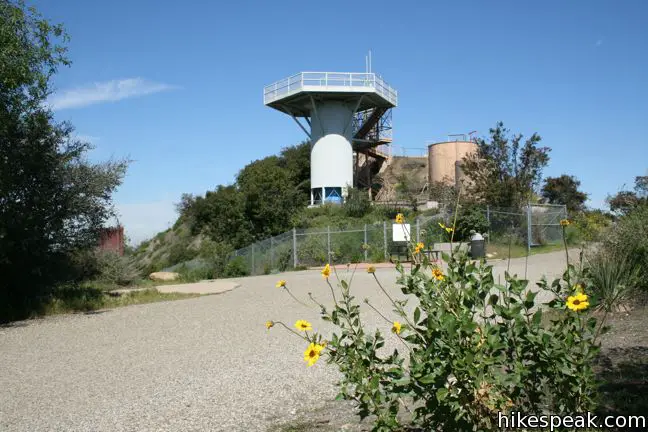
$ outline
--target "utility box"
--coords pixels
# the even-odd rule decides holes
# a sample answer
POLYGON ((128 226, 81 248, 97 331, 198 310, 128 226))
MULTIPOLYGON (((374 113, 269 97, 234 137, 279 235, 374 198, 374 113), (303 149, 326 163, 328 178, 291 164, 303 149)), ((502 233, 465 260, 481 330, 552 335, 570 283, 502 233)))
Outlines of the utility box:
POLYGON ((483 236, 478 233, 474 233, 471 238, 470 249, 470 254, 472 259, 480 259, 485 257, 485 240, 483 236))

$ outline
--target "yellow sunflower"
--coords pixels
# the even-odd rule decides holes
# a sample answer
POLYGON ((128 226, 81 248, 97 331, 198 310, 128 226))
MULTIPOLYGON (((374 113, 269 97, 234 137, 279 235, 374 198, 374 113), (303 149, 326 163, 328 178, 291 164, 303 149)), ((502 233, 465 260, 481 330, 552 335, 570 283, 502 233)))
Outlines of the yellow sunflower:
POLYGON ((400 334, 401 330, 401 323, 397 321, 394 321, 393 324, 392 329, 391 329, 393 333, 400 334))
POLYGON ((571 223, 571 221, 567 219, 564 219, 560 220, 560 225, 564 227, 569 226, 571 223))
POLYGON ((276 288, 278 288, 285 287, 286 285, 286 281, 284 280, 280 280, 275 284, 276 288))
POLYGON ((425 247, 423 242, 418 242, 416 245, 414 252, 416 254, 420 253, 424 248, 425 247))
POLYGON ((567 307, 573 311, 579 311, 587 309, 589 307, 588 296, 581 292, 573 296, 569 296, 567 299, 567 307))
POLYGON ((275 323, 274 322, 269 320, 270 321, 266 321, 265 325, 268 330, 273 327, 275 323))
POLYGON ((312 330, 312 324, 309 322, 305 320, 298 320, 295 322, 295 326, 298 330, 303 331, 308 331, 312 330))
POLYGON ((438 225, 448 233, 450 233, 455 230, 454 229, 453 227, 449 227, 440 222, 439 221, 438 225))
POLYGON ((439 281, 443 281, 445 278, 441 269, 437 268, 436 268, 432 270, 432 274, 435 279, 439 281))
POLYGON ((398 213, 395 218, 395 222, 398 224, 403 224, 405 221, 404 215, 402 213, 398 213))
POLYGON ((376 269, 374 266, 369 266, 366 271, 371 274, 375 273, 376 269))
POLYGON ((322 276, 326 279, 328 279, 331 273, 331 268, 329 264, 327 263, 324 268, 321 272, 322 276))
POLYGON ((309 367, 315 364, 320 356, 320 352, 325 348, 321 345, 313 343, 310 344, 304 353, 304 359, 308 364, 309 367))

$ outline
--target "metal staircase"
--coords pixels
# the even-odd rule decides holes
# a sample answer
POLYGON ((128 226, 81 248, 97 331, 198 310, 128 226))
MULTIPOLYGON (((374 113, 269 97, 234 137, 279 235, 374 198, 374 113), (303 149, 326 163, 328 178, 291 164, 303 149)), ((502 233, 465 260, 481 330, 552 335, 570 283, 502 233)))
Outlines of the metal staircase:
POLYGON ((353 149, 357 152, 367 153, 372 157, 385 159, 389 157, 389 145, 392 141, 391 130, 392 132, 391 112, 391 108, 379 107, 371 109, 357 112, 354 118, 354 128, 353 149))

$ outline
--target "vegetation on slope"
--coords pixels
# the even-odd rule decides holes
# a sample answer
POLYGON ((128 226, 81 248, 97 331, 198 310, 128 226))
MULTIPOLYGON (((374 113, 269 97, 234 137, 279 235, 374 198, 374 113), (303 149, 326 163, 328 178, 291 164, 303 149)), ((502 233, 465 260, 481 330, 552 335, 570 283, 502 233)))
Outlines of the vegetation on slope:
POLYGON ((77 284, 90 276, 88 263, 98 242, 100 229, 111 214, 112 194, 121 182, 127 167, 127 161, 111 161, 95 164, 86 160, 90 145, 75 138, 71 124, 57 122, 46 101, 51 92, 50 80, 60 66, 69 64, 66 54, 67 36, 61 26, 52 24, 22 2, 0 0, 0 112, 0 275, 0 320, 19 318, 48 302, 56 295, 56 287, 62 284, 77 284))

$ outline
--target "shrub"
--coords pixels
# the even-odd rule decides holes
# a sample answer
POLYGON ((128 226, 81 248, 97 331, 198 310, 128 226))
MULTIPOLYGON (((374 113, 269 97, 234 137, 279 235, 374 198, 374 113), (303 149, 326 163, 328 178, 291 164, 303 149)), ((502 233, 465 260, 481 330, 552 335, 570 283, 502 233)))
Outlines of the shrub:
POLYGON ((236 257, 228 262, 224 269, 223 276, 226 277, 240 277, 247 276, 251 273, 247 261, 242 257, 236 257))
POLYGON ((191 260, 197 256, 199 252, 195 249, 190 247, 189 243, 190 243, 188 238, 177 242, 173 244, 169 250, 168 261, 169 265, 174 265, 180 263, 191 260))
POLYGON ((197 282, 203 280, 212 279, 217 277, 213 272, 213 268, 206 266, 201 266, 190 268, 187 265, 183 264, 174 271, 180 274, 180 277, 183 282, 197 282))
POLYGON ((602 253, 598 253, 589 259, 586 274, 590 282, 591 292, 603 309, 609 312, 623 306, 626 301, 633 293, 637 284, 640 280, 640 268, 635 265, 632 260, 625 255, 616 256, 612 256, 602 253))
POLYGON ((456 223, 454 241, 468 241, 471 237, 471 230, 481 234, 489 232, 489 225, 484 210, 477 206, 468 206, 459 210, 459 212, 456 223))
POLYGON ((233 249, 229 244, 222 242, 218 242, 208 239, 204 239, 201 244, 198 255, 206 264, 204 273, 207 279, 217 278, 224 274, 226 268, 233 249))
POLYGON ((353 188, 349 188, 349 193, 343 205, 344 211, 347 217, 361 218, 371 211, 371 204, 367 193, 368 192, 353 188))
POLYGON ((96 253, 98 274, 97 279, 103 283, 123 286, 130 285, 141 278, 141 273, 132 257, 122 256, 116 253, 108 251, 101 251, 96 253))
POLYGON ((279 248, 276 252, 277 268, 281 273, 287 270, 291 264, 293 257, 293 253, 292 248, 287 248, 279 248))
POLYGON ((297 252, 298 250, 298 262, 309 265, 322 265, 328 262, 327 251, 327 233, 321 234, 311 233, 302 237, 304 239, 298 243, 297 252))
POLYGON ((370 247, 369 252, 370 262, 376 263, 380 263, 385 261, 385 251, 383 247, 370 247))
POLYGON ((331 247, 332 253, 331 262, 342 263, 347 263, 351 262, 356 263, 364 261, 364 251, 362 247, 363 246, 364 236, 363 232, 346 232, 344 233, 336 233, 331 235, 331 247))
POLYGON ((447 232, 439 226, 439 222, 443 223, 443 219, 439 218, 434 218, 422 226, 421 232, 422 236, 422 240, 425 244, 431 247, 434 243, 445 242, 448 240, 447 232))
MULTIPOLYGON (((335 289, 330 282, 330 268, 322 271, 333 294, 333 309, 320 305, 322 318, 337 327, 328 342, 306 322, 298 321, 296 327, 312 331, 303 335, 308 347, 303 357, 311 366, 322 355, 328 355, 328 361, 337 365, 342 375, 338 397, 355 401, 361 417, 374 416, 373 431, 402 430, 400 411, 405 406, 412 412, 411 425, 427 430, 491 430, 497 427, 498 413, 523 412, 542 412, 558 414, 591 411, 595 407, 596 385, 591 364, 599 349, 598 337, 602 328, 587 308, 587 297, 574 282, 583 279, 573 266, 569 266, 561 278, 549 283, 543 280, 538 286, 554 294, 552 301, 538 301, 536 292, 528 288, 528 282, 506 274, 506 285, 499 285, 494 282, 492 266, 472 263, 465 253, 457 252, 443 257, 447 264, 447 271, 432 267, 426 258, 418 258, 410 273, 398 264, 400 289, 407 299, 393 299, 373 272, 378 287, 392 304, 394 320, 365 300, 365 304, 386 322, 372 333, 366 329, 361 319, 361 305, 354 299, 350 283, 342 278, 335 289), (385 345, 384 333, 390 330, 405 349, 386 353, 380 349, 385 345), (406 307, 410 300, 416 300, 413 308, 406 307)), ((270 321, 265 325, 283 324, 270 321)))
POLYGON ((640 272, 640 279, 636 285, 644 294, 648 294, 648 205, 643 205, 638 207, 624 216, 620 217, 616 224, 611 228, 606 236, 602 239, 600 252, 614 258, 623 257, 630 261, 632 265, 638 267, 640 272))
POLYGON ((612 221, 611 217, 599 210, 597 211, 589 211, 580 213, 574 217, 574 227, 578 230, 580 238, 585 241, 600 241, 603 235, 611 225, 612 221))

